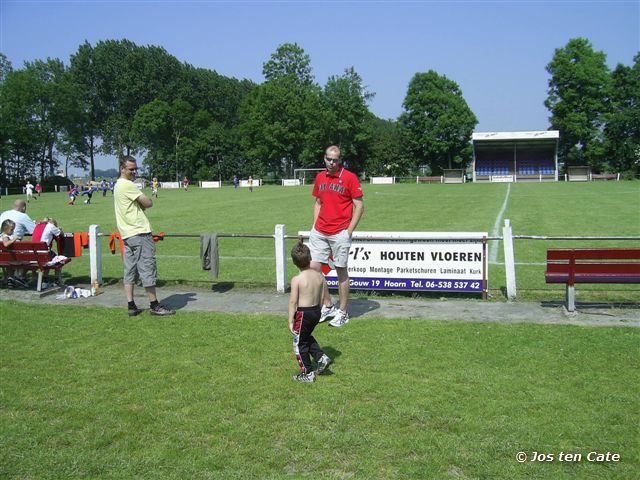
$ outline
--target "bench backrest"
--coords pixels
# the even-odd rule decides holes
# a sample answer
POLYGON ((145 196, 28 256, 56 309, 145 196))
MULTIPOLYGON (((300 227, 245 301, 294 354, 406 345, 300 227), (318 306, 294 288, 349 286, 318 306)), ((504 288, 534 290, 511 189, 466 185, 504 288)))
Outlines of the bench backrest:
POLYGON ((640 248, 581 248, 577 249, 547 249, 547 261, 570 261, 571 259, 580 260, 640 260, 640 248))
POLYGON ((545 274, 548 283, 562 282, 566 281, 569 285, 573 285, 574 281, 582 282, 623 283, 635 283, 640 282, 640 248, 585 248, 581 249, 547 249, 547 270, 545 274))
POLYGON ((7 247, 4 247, 4 245, 0 244, 0 263, 7 264, 14 264, 27 263, 36 264, 42 266, 51 260, 50 250, 45 242, 24 242, 18 241, 7 247))

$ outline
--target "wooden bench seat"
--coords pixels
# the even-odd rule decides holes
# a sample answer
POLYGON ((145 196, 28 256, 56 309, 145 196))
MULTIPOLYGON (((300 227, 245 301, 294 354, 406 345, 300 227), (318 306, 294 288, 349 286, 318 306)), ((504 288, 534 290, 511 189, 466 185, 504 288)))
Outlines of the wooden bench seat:
POLYGON ((60 272, 63 267, 72 260, 69 258, 53 265, 47 265, 51 260, 50 250, 45 242, 28 242, 18 241, 7 247, 0 243, 0 266, 3 270, 6 278, 8 268, 28 270, 33 271, 38 273, 38 277, 36 290, 39 292, 42 290, 43 276, 51 270, 55 270, 56 279, 60 284, 60 272))
POLYGON ((575 283, 590 284, 602 283, 621 284, 635 284, 640 283, 640 248, 581 248, 577 249, 547 249, 547 267, 545 273, 545 283, 566 283, 566 305, 568 311, 575 311, 575 283))
POLYGON ((417 183, 442 183, 442 179, 443 180, 441 176, 423 176, 417 178, 417 183))

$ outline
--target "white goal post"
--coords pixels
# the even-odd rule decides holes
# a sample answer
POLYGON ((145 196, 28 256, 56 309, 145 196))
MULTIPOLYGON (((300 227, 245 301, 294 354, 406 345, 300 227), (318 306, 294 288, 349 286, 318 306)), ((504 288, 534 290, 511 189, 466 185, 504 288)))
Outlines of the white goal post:
POLYGON ((307 172, 310 173, 309 177, 312 183, 314 181, 316 176, 318 172, 326 170, 326 168, 299 168, 294 170, 294 178, 301 180, 302 185, 306 185, 307 172))

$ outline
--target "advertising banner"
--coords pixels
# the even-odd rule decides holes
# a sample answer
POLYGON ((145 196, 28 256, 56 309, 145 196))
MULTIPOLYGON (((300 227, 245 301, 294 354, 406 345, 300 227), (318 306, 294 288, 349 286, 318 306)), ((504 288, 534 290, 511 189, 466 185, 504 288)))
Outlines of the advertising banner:
MULTIPOLYGON (((348 269, 351 289, 381 290, 475 292, 482 293, 487 291, 488 268, 486 242, 487 232, 355 232, 349 254, 348 269)), ((323 269, 329 288, 338 288, 337 275, 331 261, 323 269)), ((303 235, 309 232, 299 232, 303 235)))
POLYGON ((282 179, 282 185, 285 186, 299 186, 302 184, 301 183, 300 179, 282 179))
POLYGON ((394 184, 395 182, 395 177, 371 177, 370 182, 372 184, 394 184))

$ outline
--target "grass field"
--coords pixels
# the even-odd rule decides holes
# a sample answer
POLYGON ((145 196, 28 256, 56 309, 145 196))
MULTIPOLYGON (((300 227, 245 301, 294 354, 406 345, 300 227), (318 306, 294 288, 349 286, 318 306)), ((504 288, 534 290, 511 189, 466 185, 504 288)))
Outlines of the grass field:
MULTIPOLYGON (((319 327, 315 335, 334 361, 329 373, 311 385, 292 382, 296 368, 285 318, 262 314, 248 315, 180 312, 172 317, 159 319, 145 315, 129 319, 124 310, 70 305, 37 305, 0 300, 0 478, 31 479, 91 478, 108 479, 279 479, 283 478, 360 479, 529 479, 636 479, 639 468, 639 330, 631 327, 607 328, 550 325, 448 322, 430 320, 358 318, 342 329, 319 327), (619 462, 591 462, 586 457, 591 452, 619 454, 619 462), (560 452, 582 454, 581 462, 559 461, 560 452), (536 453, 555 456, 551 462, 530 461, 536 453), (523 464, 515 460, 519 451, 529 456, 523 464)), ((491 235, 502 217, 511 219, 515 235, 640 235, 640 182, 605 182, 585 184, 441 185, 364 186, 366 211, 359 230, 395 231, 487 231, 491 235)), ((149 213, 155 231, 171 233, 273 233, 275 223, 285 223, 289 234, 309 229, 312 217, 310 187, 269 187, 249 191, 218 190, 162 191, 149 213)), ((224 238, 220 240, 221 281, 239 286, 275 289, 273 240, 224 238)), ((32 218, 55 216, 66 231, 86 230, 89 224, 99 224, 105 233, 115 230, 111 197, 94 196, 93 205, 66 206, 65 194, 47 194, 27 207, 32 218)), ((211 286, 210 274, 200 270, 197 239, 170 238, 157 245, 161 281, 211 286)), ((563 299, 562 287, 545 285, 542 274, 546 248, 565 242, 516 241, 519 299, 563 299)), ((578 298, 638 301, 639 286, 582 286, 578 290, 578 298)), ((500 244, 489 273, 493 299, 503 300, 504 270, 500 244)), ((65 266, 65 281, 88 283, 88 260, 86 255, 65 266)), ((108 285, 121 279, 121 260, 105 251, 103 272, 108 285)), ((8 209, 14 197, 1 198, 1 210, 8 209)))
POLYGON ((146 315, 130 319, 122 309, 43 305, 36 308, 4 301, 0 305, 0 478, 40 479, 47 478, 249 479, 311 478, 334 479, 478 479, 635 479, 639 470, 638 329, 514 324, 477 324, 457 322, 364 319, 339 330, 320 326, 315 334, 335 363, 315 384, 299 384, 290 380, 296 369, 284 317, 183 312, 160 320, 146 315), (516 462, 517 452, 554 455, 554 462, 516 462), (620 462, 590 462, 585 458, 589 452, 620 454, 620 462), (560 452, 582 454, 581 462, 559 462, 560 452))
MULTIPOLYGON (((492 236, 502 236, 502 218, 510 218, 515 235, 576 236, 640 236, 640 182, 613 182, 567 183, 544 183, 439 185, 364 185, 365 213, 359 227, 362 231, 486 231, 492 236)), ((245 189, 234 190, 229 187, 218 189, 163 190, 148 213, 155 232, 195 234, 203 232, 273 234, 275 224, 285 224, 289 235, 311 228, 313 200, 310 187, 283 187, 274 185, 257 188, 251 194, 245 189)), ((275 288, 274 241, 270 239, 222 238, 220 242, 221 265, 219 281, 241 286, 275 288)), ((631 242, 583 242, 516 240, 515 247, 518 298, 529 300, 563 299, 563 285, 545 285, 543 274, 547 248, 560 246, 631 245, 631 242)), ((67 206, 65 193, 46 193, 40 200, 29 203, 28 213, 35 219, 53 215, 65 231, 87 230, 89 224, 99 224, 105 234, 116 230, 111 196, 94 195, 92 205, 67 206)), ((200 270, 198 238, 169 238, 158 244, 159 273, 161 281, 210 286, 210 273, 200 270)), ((581 285, 578 294, 580 300, 631 301, 640 294, 639 286, 605 285, 581 285)), ((489 269, 489 286, 493 299, 504 300, 505 279, 502 242, 490 242, 492 263, 489 269)), ((120 255, 109 254, 106 239, 103 243, 103 275, 108 284, 122 278, 120 255)), ((88 254, 65 266, 66 283, 88 283, 88 254)), ((9 208, 14 196, 0 199, 2 210, 9 208)), ((295 267, 288 262, 289 277, 294 273, 295 267)))

